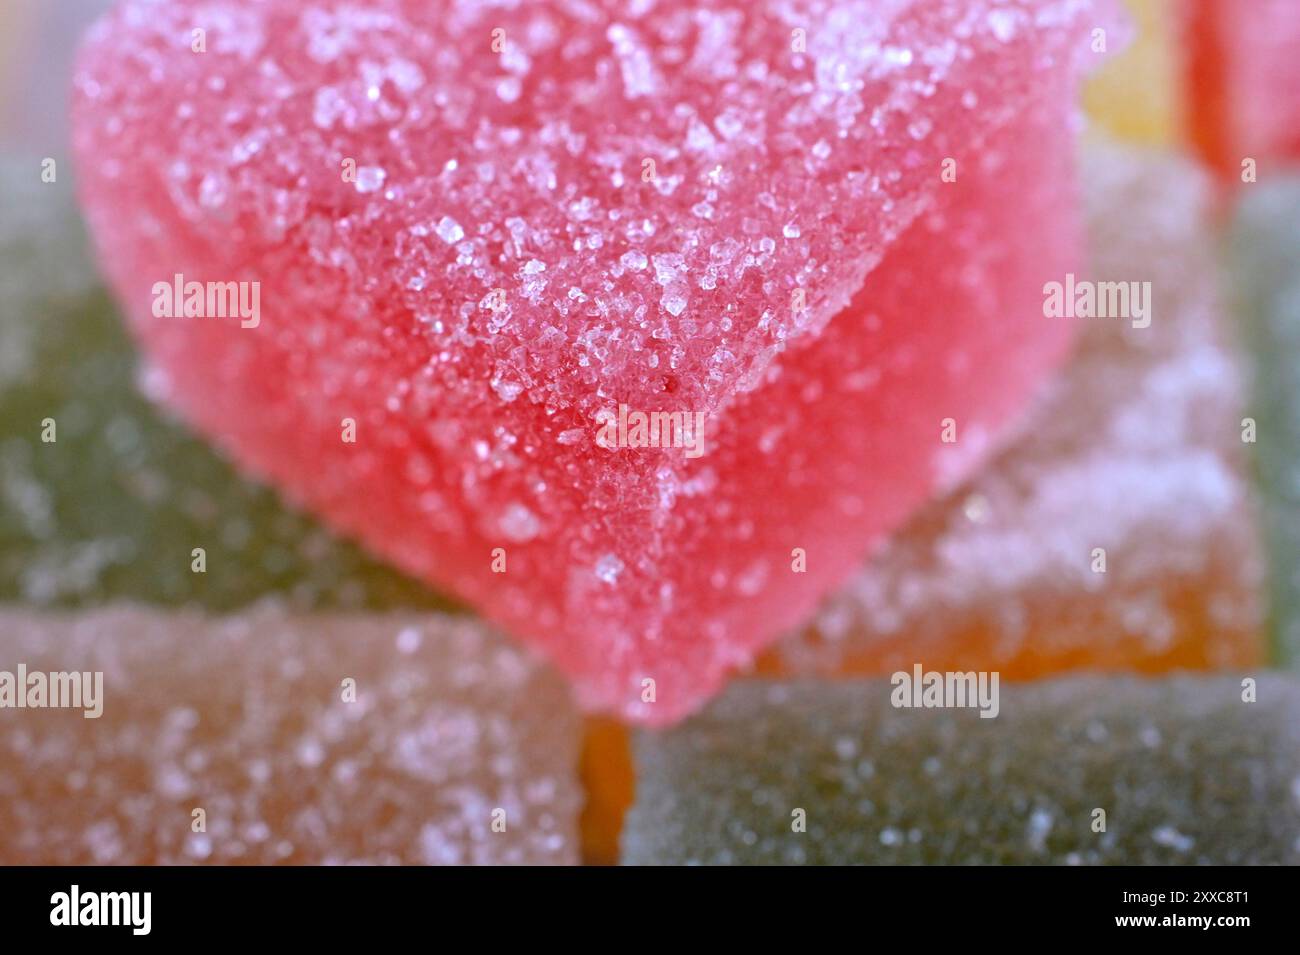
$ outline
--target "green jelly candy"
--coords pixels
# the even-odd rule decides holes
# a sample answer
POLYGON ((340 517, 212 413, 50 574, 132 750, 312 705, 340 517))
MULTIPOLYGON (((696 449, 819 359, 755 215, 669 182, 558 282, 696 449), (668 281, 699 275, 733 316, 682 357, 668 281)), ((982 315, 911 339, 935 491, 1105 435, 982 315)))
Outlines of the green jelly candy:
POLYGON ((628 864, 1243 864, 1300 862, 1300 682, 1265 674, 1248 683, 1235 676, 1154 680, 1093 677, 998 687, 997 706, 953 708, 896 707, 890 696, 915 689, 882 680, 829 683, 749 681, 737 683, 707 710, 670 732, 639 732, 634 745, 638 790, 622 836, 623 861, 628 864))
POLYGON ((1235 219, 1230 244, 1235 291, 1255 362, 1254 402, 1242 424, 1242 439, 1254 448, 1259 473, 1265 530, 1271 557, 1272 631, 1277 662, 1292 667, 1300 666, 1300 179, 1247 186, 1235 219))

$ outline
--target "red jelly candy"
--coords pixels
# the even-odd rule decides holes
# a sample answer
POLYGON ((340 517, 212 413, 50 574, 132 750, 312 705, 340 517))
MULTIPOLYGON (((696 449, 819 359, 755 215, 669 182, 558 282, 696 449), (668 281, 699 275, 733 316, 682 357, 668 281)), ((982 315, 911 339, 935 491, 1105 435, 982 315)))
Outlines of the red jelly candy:
POLYGON ((940 485, 964 475, 1065 349, 1069 323, 1043 317, 1042 287, 1075 265, 1072 117, 1076 81, 1098 21, 1078 0, 832 2, 531 2, 509 10, 471 2, 134 0, 91 31, 76 76, 74 119, 83 200, 102 261, 149 360, 146 385, 246 468, 401 567, 463 597, 547 654, 573 680, 581 704, 653 723, 682 716, 859 565, 864 553, 940 485))

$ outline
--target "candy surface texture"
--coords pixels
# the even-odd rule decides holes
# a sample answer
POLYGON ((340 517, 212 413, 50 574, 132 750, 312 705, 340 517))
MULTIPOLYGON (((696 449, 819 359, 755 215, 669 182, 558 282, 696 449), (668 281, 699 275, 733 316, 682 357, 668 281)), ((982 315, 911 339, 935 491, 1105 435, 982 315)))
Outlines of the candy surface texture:
POLYGON ((1072 109, 1097 13, 1074 0, 655 4, 536 2, 508 12, 476 3, 135 2, 120 7, 88 35, 75 81, 74 136, 84 206, 101 261, 150 360, 145 385, 241 464, 399 568, 461 597, 542 650, 573 680, 582 705, 653 723, 681 717, 803 613, 934 490, 966 475, 1063 354, 1069 328, 1042 320, 1040 285, 1073 264, 1072 109), (640 447, 636 431, 604 426, 623 410, 680 415, 664 446, 640 447))

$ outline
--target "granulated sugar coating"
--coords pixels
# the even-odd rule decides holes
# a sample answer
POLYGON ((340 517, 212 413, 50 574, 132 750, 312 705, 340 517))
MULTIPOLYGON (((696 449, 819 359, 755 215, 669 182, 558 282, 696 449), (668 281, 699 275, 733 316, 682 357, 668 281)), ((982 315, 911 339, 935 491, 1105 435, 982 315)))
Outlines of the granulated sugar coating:
POLYGON ((1069 328, 1042 318, 1041 286, 1073 264, 1072 103, 1094 30, 1110 26, 1083 0, 704 3, 538 2, 509 7, 389 0, 370 3, 127 2, 89 35, 75 80, 74 139, 88 220, 106 269, 153 363, 148 386, 242 463, 403 569, 471 600, 493 619, 541 646, 575 682, 581 703, 652 723, 679 717, 717 688, 726 672, 798 618, 937 485, 960 478, 1063 352, 1069 328), (620 409, 702 414, 706 449, 601 446, 601 417, 620 409), (169 318, 155 283, 260 283, 256 319, 169 318))
POLYGON ((990 668, 1021 679, 1078 668, 1157 672, 1185 668, 1216 669, 1254 665, 1262 660, 1262 549, 1243 445, 1244 390, 1214 264, 1214 239, 1208 225, 1210 182, 1200 168, 1167 154, 1094 145, 1085 154, 1090 265, 1079 281, 1150 282, 1148 316, 1071 319, 1082 327, 1078 351, 1007 449, 964 486, 921 510, 801 631, 777 645, 764 667, 773 672, 880 674, 921 662, 938 669, 990 668))
POLYGON ((230 618, 120 607, 84 613, 42 614, 15 609, 0 610, 0 669, 12 672, 103 671, 101 716, 88 720, 81 709, 6 709, 0 722, 0 862, 4 864, 552 864, 577 862, 576 823, 581 800, 576 774, 580 724, 560 680, 507 640, 470 621, 434 615, 288 615, 262 607, 230 618))
POLYGON ((1296 864, 1300 857, 1300 686, 1294 678, 1260 675, 1251 702, 1238 676, 1157 680, 1079 678, 1000 688, 998 716, 984 720, 975 709, 894 708, 890 682, 738 682, 700 715, 670 732, 640 732, 636 741, 637 798, 622 836, 624 864, 1073 864, 1184 865, 1296 864))
POLYGON ((266 488, 242 479, 218 453, 141 396, 135 382, 138 356, 86 252, 69 178, 45 184, 32 174, 38 161, 0 158, 0 194, 5 198, 0 225, 0 517, 0 601, 78 609, 120 600, 225 611, 274 595, 296 610, 446 609, 451 601, 330 534, 311 518, 287 508, 266 488), (204 573, 193 572, 193 548, 204 548, 204 573))

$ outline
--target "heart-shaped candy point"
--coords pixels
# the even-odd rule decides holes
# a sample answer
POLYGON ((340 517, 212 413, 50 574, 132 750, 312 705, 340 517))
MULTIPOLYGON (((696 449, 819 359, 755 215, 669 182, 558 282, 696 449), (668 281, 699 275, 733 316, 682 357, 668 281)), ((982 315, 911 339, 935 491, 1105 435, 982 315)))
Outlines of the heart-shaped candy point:
POLYGON ((1079 0, 716 0, 537 0, 509 6, 429 0, 130 0, 91 31, 78 64, 74 110, 81 193, 101 260, 147 356, 147 385, 245 468, 400 567, 462 598, 555 661, 586 706, 660 724, 684 715, 804 613, 938 485, 964 474, 1064 351, 1069 324, 1043 316, 1042 286, 1074 268, 1071 103, 1095 23, 1079 0))

